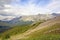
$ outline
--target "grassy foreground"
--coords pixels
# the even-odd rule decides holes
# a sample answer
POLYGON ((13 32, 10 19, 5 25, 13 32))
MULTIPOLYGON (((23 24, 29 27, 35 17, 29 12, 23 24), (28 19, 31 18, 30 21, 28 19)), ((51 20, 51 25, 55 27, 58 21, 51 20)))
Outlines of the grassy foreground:
POLYGON ((43 31, 39 31, 32 33, 31 35, 27 35, 30 37, 26 39, 19 39, 22 40, 60 40, 60 23, 58 23, 48 28, 41 30, 43 31), (52 30, 54 31, 51 31, 52 30), (50 31, 50 32, 49 33, 49 31, 50 31))
POLYGON ((34 23, 30 25, 24 25, 20 26, 16 25, 16 26, 9 30, 8 30, 0 35, 0 36, 2 39, 3 40, 10 38, 10 36, 16 35, 17 34, 21 34, 28 30, 29 29, 31 29, 32 27, 32 29, 39 25, 39 24, 43 22, 40 21, 35 23, 34 23))
MULTIPOLYGON (((60 40, 60 23, 57 23, 49 27, 47 27, 42 29, 32 33, 26 36, 27 37, 29 38, 17 39, 18 40, 60 40)), ((16 35, 17 34, 21 34, 30 29, 34 29, 35 28, 41 23, 43 22, 38 22, 36 23, 35 23, 31 25, 25 26, 20 26, 22 27, 18 26, 17 26, 13 28, 12 29, 5 32, 1 35, 2 40, 6 40, 10 38, 10 36, 16 35)))

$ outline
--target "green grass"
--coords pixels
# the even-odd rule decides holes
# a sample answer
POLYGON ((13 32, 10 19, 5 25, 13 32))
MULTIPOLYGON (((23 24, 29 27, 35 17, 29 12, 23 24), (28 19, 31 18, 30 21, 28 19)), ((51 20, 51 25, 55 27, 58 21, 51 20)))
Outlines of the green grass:
POLYGON ((60 40, 60 35, 56 35, 48 34, 49 35, 45 34, 47 35, 41 35, 37 37, 38 36, 34 37, 31 37, 27 39, 19 39, 22 40, 60 40))
POLYGON ((5 39, 11 38, 9 37, 17 34, 20 34, 28 30, 28 29, 32 29, 39 25, 41 22, 42 24, 41 20, 40 22, 37 22, 31 25, 28 25, 16 26, 9 30, 5 32, 1 35, 2 40, 5 39))
MULTIPOLYGON (((54 29, 60 28, 60 23, 56 23, 55 25, 45 28, 42 29, 32 33, 29 35, 26 36, 30 38, 24 39, 17 39, 20 40, 60 40, 60 34, 58 30, 56 30, 54 29), (55 30, 52 32, 48 32, 51 30, 55 30), (57 31, 57 32, 56 33, 56 31, 57 31), (45 32, 46 32, 46 33, 45 34, 45 32)), ((24 32, 30 29, 34 29, 36 27, 41 23, 43 22, 37 22, 31 25, 23 26, 25 25, 21 26, 16 26, 12 28, 12 29, 7 31, 1 35, 2 40, 6 40, 5 39, 7 40, 9 38, 11 38, 9 37, 17 34, 25 33, 24 32)))
POLYGON ((60 23, 58 23, 48 28, 45 28, 41 30, 35 32, 27 36, 30 38, 24 39, 19 39, 22 40, 60 40, 60 35, 59 31, 55 30, 54 29, 60 28, 60 23), (53 29, 54 30, 54 31, 50 33, 49 31, 53 29), (46 31, 47 33, 45 33, 46 31), (48 31, 49 32, 47 32, 47 31, 48 31), (56 33, 56 31, 57 31, 57 32, 56 33))

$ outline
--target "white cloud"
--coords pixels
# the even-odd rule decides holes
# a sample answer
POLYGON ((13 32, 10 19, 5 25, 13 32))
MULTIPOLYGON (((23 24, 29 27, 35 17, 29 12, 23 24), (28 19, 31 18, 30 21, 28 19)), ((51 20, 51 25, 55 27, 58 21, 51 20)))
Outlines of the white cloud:
POLYGON ((47 9, 51 12, 49 13, 57 12, 58 11, 59 13, 60 9, 60 0, 52 0, 52 2, 46 6, 46 10, 47 9), (57 11, 57 9, 58 9, 58 10, 57 11))
POLYGON ((12 19, 16 17, 12 16, 1 16, 0 14, 0 20, 7 20, 7 21, 12 19))
MULTIPOLYGON (((31 0, 26 6, 22 6, 18 4, 14 5, 6 4, 4 5, 5 9, 2 10, 7 13, 4 14, 10 14, 15 15, 19 16, 17 15, 23 15, 21 14, 26 15, 30 15, 34 14, 34 15, 39 13, 43 14, 49 12, 47 13, 51 13, 55 11, 57 10, 55 9, 60 8, 60 0, 51 0, 51 3, 50 3, 46 6, 44 8, 40 6, 39 7, 32 3, 34 0, 31 0)), ((19 2, 19 0, 11 0, 14 1, 19 2)), ((60 11, 60 10, 56 11, 58 12, 60 11)))
POLYGON ((35 15, 39 13, 43 14, 48 13, 54 13, 52 12, 60 13, 60 0, 49 0, 52 2, 48 4, 44 7, 39 6, 35 6, 37 5, 32 2, 36 0, 30 0, 29 3, 24 6, 23 6, 19 4, 18 5, 19 0, 0 0, 0 20, 3 19, 7 18, 8 19, 9 18, 10 19, 14 17, 15 14, 15 16, 26 15, 35 15), (13 1, 13 2, 17 2, 16 3, 15 5, 9 4, 13 1), (5 15, 9 15, 7 16, 1 16, 1 14, 5 15), (9 16, 9 17, 8 18, 8 16, 9 16))

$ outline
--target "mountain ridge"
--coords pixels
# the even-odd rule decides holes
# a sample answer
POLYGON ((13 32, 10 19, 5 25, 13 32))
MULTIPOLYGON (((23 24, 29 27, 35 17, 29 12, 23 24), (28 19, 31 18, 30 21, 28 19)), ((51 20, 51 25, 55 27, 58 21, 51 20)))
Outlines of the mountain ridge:
POLYGON ((54 17, 54 21, 53 19, 49 21, 45 22, 41 24, 35 28, 31 30, 29 30, 24 33, 19 35, 13 36, 9 39, 13 40, 22 39, 26 38, 27 35, 32 35, 30 34, 37 32, 35 31, 41 30, 48 27, 49 25, 49 27, 57 23, 60 23, 60 16, 55 18, 54 17), (48 25, 47 26, 47 24, 48 24, 48 25), (13 37, 13 38, 12 39, 12 37, 13 37))

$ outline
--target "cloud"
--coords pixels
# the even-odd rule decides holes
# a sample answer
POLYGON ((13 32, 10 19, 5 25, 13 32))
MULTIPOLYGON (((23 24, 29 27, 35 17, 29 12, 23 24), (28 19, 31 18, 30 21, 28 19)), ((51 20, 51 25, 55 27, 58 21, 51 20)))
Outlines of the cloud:
POLYGON ((2 10, 7 9, 5 6, 5 5, 9 4, 9 6, 11 1, 9 0, 0 0, 0 14, 5 14, 7 13, 2 10))
POLYGON ((46 10, 47 8, 50 12, 51 13, 56 12, 60 12, 60 0, 52 0, 52 2, 46 6, 46 10))
POLYGON ((0 0, 0 15, 5 16, 14 16, 27 15, 35 15, 39 13, 43 14, 47 13, 51 13, 55 12, 59 13, 60 11, 60 0, 0 0))
POLYGON ((12 16, 4 16, 0 15, 0 20, 7 21, 11 20, 12 19, 16 17, 12 16))
MULTIPOLYGON (((6 4, 4 5, 5 9, 3 10, 5 12, 5 16, 6 14, 9 14, 9 15, 12 14, 12 15, 32 15, 32 14, 43 13, 43 10, 45 12, 46 9, 39 6, 40 4, 39 5, 38 4, 36 5, 37 2, 36 2, 36 0, 35 1, 34 0, 32 1, 32 0, 29 0, 29 1, 28 0, 15 0, 15 1, 13 0, 15 2, 11 3, 11 5, 10 4, 6 4), (16 4, 16 5, 13 5, 13 4, 16 4), (19 3, 19 2, 21 2, 19 3), (35 2, 35 3, 34 3, 35 2), (37 5, 38 5, 38 6, 37 5), (44 10, 43 9, 44 9, 44 10)), ((43 3, 44 1, 41 2, 43 3)), ((39 0, 38 0, 39 1, 39 0)), ((42 4, 41 5, 42 5, 42 4)))
POLYGON ((10 20, 15 17, 13 16, 11 15, 13 14, 5 12, 4 10, 12 8, 10 7, 9 6, 11 2, 11 0, 0 0, 0 20, 5 20, 3 19, 10 20))

